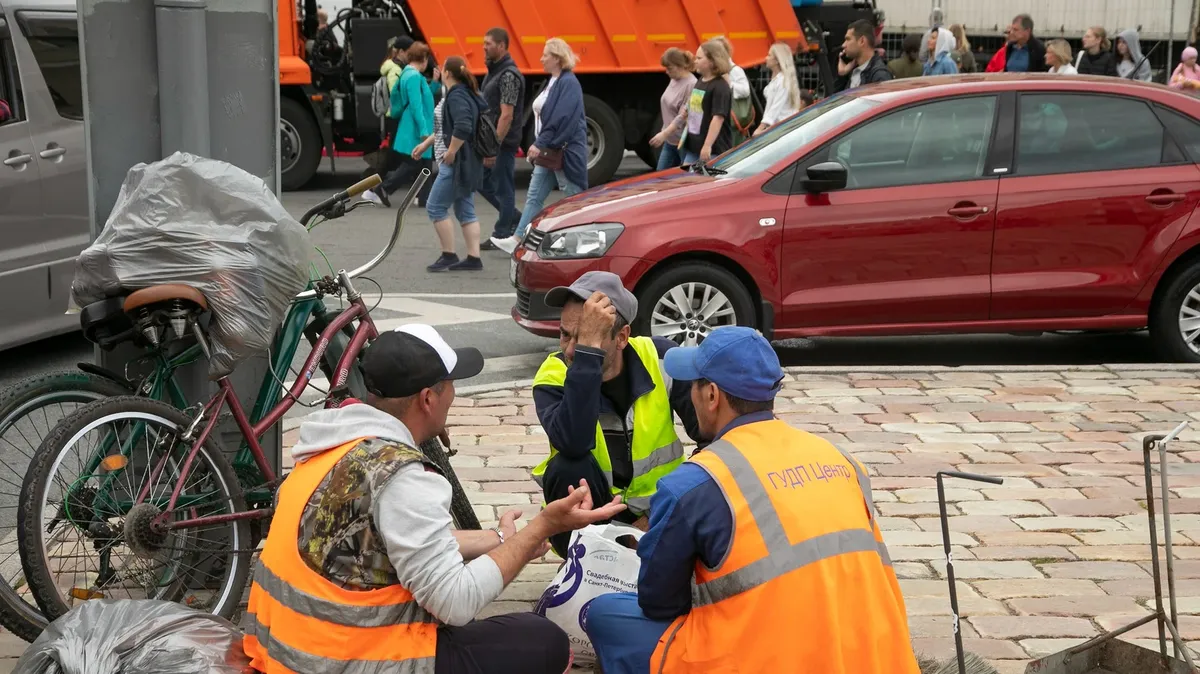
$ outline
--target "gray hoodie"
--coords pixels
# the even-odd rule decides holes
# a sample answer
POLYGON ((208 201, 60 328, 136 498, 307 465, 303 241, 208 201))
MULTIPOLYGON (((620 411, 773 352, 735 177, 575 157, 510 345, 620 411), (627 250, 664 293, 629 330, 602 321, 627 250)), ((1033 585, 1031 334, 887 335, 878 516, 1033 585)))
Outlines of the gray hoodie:
POLYGON ((1143 58, 1138 35, 1136 29, 1127 29, 1120 32, 1117 37, 1127 44, 1131 60, 1120 59, 1120 53, 1116 51, 1118 60, 1117 70, 1120 77, 1148 82, 1151 81, 1152 75, 1150 64, 1148 59, 1143 58))
MULTIPOLYGON (((465 564, 453 532, 450 505, 452 492, 449 482, 439 474, 425 470, 423 465, 416 463, 403 467, 374 498, 372 516, 402 586, 412 593, 418 604, 444 623, 455 626, 465 625, 502 592, 504 587, 501 571, 491 558, 485 554, 465 564)), ((291 453, 297 463, 356 439, 372 436, 417 446, 409 429, 396 418, 366 404, 352 404, 339 409, 323 409, 308 415, 299 427, 299 438, 291 453)))

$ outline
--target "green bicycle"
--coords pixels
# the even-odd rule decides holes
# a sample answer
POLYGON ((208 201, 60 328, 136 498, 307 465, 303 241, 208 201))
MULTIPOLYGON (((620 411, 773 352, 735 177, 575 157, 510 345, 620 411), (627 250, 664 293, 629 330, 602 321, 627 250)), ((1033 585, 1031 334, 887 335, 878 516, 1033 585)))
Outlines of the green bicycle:
MULTIPOLYGON (((176 379, 176 371, 204 357, 201 344, 177 341, 156 345, 136 327, 124 307, 125 297, 116 297, 85 307, 80 315, 83 332, 89 340, 107 350, 127 341, 144 349, 144 355, 128 364, 124 376, 90 364, 82 364, 76 369, 32 377, 6 392, 0 399, 0 464, 13 478, 0 478, 0 574, 0 624, 30 642, 46 627, 47 619, 36 603, 18 558, 17 514, 20 485, 16 481, 27 472, 34 450, 56 427, 86 405, 107 398, 132 395, 164 403, 183 411, 190 405, 176 379)), ((276 373, 288 372, 303 338, 315 350, 321 335, 336 316, 316 293, 308 291, 294 301, 269 351, 271 370, 264 376, 249 417, 256 424, 285 396, 285 385, 276 373)), ((250 487, 244 490, 245 501, 252 508, 269 507, 274 486, 264 484, 247 443, 243 442, 231 462, 239 483, 250 487)), ((319 223, 344 216, 363 202, 351 204, 351 199, 378 182, 377 175, 315 205, 300 220, 310 230, 319 223)), ((435 439, 421 448, 441 468, 454 487, 453 514, 458 528, 479 528, 479 522, 451 468, 447 452, 435 439)), ((338 364, 350 343, 351 330, 334 332, 318 365, 331 383, 338 364)), ((378 256, 352 274, 361 275, 378 265, 391 251, 399 237, 406 208, 399 208, 391 240, 378 256)), ((85 488, 59 505, 66 522, 72 518, 71 509, 97 497, 85 488)), ((352 366, 346 380, 335 394, 362 397, 361 378, 352 366)), ((256 545, 266 520, 250 522, 251 539, 256 545)), ((96 595, 72 589, 78 600, 96 595)), ((408 204, 425 177, 421 178, 403 204, 408 204)))

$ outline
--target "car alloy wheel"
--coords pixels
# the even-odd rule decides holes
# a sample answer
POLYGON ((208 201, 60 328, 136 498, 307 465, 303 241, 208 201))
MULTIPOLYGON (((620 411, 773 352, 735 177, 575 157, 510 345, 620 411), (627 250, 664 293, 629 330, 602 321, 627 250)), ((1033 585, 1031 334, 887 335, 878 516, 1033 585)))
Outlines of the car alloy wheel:
POLYGON ((698 282, 689 282, 674 286, 656 301, 650 322, 652 336, 669 338, 683 346, 696 346, 717 327, 737 325, 737 317, 733 302, 722 292, 713 286, 698 282))
POLYGON ((1200 354, 1200 284, 1196 284, 1181 301, 1178 319, 1179 330, 1185 345, 1193 352, 1200 354))

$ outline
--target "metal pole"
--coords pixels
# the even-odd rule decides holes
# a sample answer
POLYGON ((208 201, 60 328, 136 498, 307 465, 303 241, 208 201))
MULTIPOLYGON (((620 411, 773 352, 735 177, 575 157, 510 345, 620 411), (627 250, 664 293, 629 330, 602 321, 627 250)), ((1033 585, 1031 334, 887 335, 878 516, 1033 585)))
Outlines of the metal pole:
POLYGON ((936 477, 939 508, 946 565, 946 571, 948 579, 952 614, 952 627, 954 635, 957 661, 960 674, 965 672, 964 652, 959 622, 959 612, 948 524, 946 501, 944 492, 943 473, 939 472, 936 477))
MULTIPOLYGON (((1160 473, 1160 479, 1162 495, 1162 512, 1164 524, 1164 536, 1168 591, 1171 625, 1177 623, 1177 615, 1176 604, 1171 523, 1170 519, 1166 445, 1166 440, 1158 442, 1160 473)), ((1179 657, 1178 643, 1173 642, 1173 655, 1175 659, 1179 657)))
POLYGON ((211 157, 210 143, 207 24, 207 0, 154 0, 157 43, 161 148, 164 157, 179 150, 205 157, 211 157))
POLYGON ((1165 663, 1167 657, 1166 648, 1166 631, 1163 619, 1165 615, 1162 601, 1161 574, 1158 553, 1151 459, 1151 449, 1156 441, 1160 441, 1163 436, 1159 435, 1148 435, 1143 440, 1144 466, 1144 476, 1147 493, 1147 511, 1152 561, 1152 571, 1154 580, 1156 609, 1155 614, 1158 620, 1160 655, 1165 663))
POLYGON ((1169 28, 1168 45, 1166 67, 1166 71, 1167 81, 1169 82, 1172 72, 1173 49, 1175 21, 1176 0, 1171 0, 1170 7, 1169 28))

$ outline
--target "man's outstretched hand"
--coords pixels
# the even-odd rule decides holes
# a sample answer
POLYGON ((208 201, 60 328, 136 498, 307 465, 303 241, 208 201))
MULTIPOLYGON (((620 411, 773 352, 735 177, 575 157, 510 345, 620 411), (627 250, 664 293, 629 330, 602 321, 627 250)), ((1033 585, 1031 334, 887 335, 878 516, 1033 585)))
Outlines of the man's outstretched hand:
POLYGON ((578 488, 570 487, 568 496, 549 503, 537 517, 542 519, 549 532, 548 536, 576 530, 598 522, 611 519, 628 507, 622 502, 620 496, 614 497, 610 503, 593 509, 593 500, 585 480, 581 480, 578 488))

